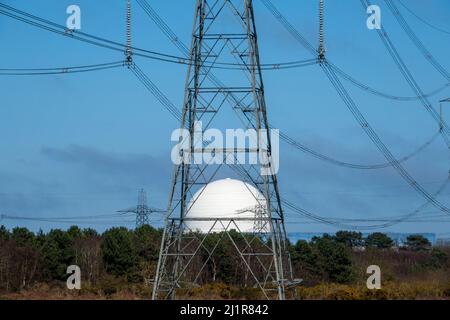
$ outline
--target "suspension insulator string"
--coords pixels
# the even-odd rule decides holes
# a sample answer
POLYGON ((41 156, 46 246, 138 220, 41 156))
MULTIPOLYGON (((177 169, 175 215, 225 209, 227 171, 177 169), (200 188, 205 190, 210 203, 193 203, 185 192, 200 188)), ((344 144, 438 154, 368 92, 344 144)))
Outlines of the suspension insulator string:
POLYGON ((324 61, 325 59, 325 52, 326 54, 324 39, 324 0, 319 0, 319 39, 318 58, 320 63, 324 61))
POLYGON ((126 64, 130 67, 132 63, 132 43, 131 22, 131 17, 132 19, 131 12, 131 0, 127 0, 127 17, 126 26, 127 42, 125 54, 126 56, 126 64))

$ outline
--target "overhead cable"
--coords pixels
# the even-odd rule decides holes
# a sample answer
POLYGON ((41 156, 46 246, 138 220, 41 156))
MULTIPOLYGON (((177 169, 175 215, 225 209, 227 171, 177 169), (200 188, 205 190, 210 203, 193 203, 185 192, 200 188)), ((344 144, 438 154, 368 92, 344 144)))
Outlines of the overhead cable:
MULTIPOLYGON (((423 93, 421 97, 415 96, 403 96, 395 95, 383 92, 363 83, 350 75, 334 64, 328 59, 328 64, 344 79, 360 89, 377 96, 388 99, 398 101, 414 101, 419 100, 423 97, 430 97, 435 95, 450 87, 450 83, 447 83, 440 87, 428 93, 423 93)), ((276 19, 287 31, 292 37, 314 56, 317 56, 317 50, 283 15, 275 6, 271 0, 260 0, 263 4, 276 19)))
MULTIPOLYGON (((133 55, 160 61, 170 63, 186 65, 192 64, 191 60, 182 57, 160 52, 134 47, 130 48, 128 44, 124 44, 97 36, 76 30, 69 30, 65 27, 48 20, 25 12, 4 4, 0 2, 0 13, 16 20, 57 34, 84 42, 107 49, 123 52, 132 49, 133 55)), ((303 60, 275 63, 270 63, 262 64, 263 70, 273 70, 297 68, 313 65, 317 63, 314 58, 313 59, 303 60)), ((242 65, 235 63, 231 63, 215 61, 205 61, 204 66, 219 69, 233 69, 240 70, 242 65)))
POLYGON ((408 12, 420 21, 433 29, 440 32, 450 35, 450 31, 436 26, 433 24, 432 24, 426 20, 421 17, 411 9, 402 2, 404 1, 398 0, 397 0, 408 12))
POLYGON ((116 61, 116 62, 97 64, 91 65, 62 67, 44 68, 0 68, 0 76, 26 76, 41 75, 64 74, 80 73, 97 71, 116 68, 125 66, 125 61, 116 61))

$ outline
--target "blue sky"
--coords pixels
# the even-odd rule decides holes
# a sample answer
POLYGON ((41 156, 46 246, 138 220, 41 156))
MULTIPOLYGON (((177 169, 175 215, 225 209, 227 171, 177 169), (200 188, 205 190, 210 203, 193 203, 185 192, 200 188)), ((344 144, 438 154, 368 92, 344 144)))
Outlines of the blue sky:
MULTIPOLYGON (((0 213, 33 217, 85 216, 111 213, 136 203, 138 188, 146 188, 151 206, 166 207, 171 171, 170 150, 172 146, 169 135, 178 125, 125 67, 96 73, 36 77, 0 77, 0 213)), ((316 150, 345 161, 359 163, 383 163, 384 159, 373 146, 340 99, 318 65, 297 69, 264 72, 269 119, 274 126, 316 150)), ((407 214, 425 202, 391 169, 361 171, 335 167, 281 144, 280 189, 287 199, 322 216, 353 218, 374 218, 407 214)), ((328 58, 354 77, 380 90, 397 95, 413 94, 385 50, 377 34, 366 27, 367 16, 358 0, 328 0, 326 16, 326 44, 328 58)), ((0 31, 2 54, 1 68, 32 68, 92 64, 123 59, 122 53, 95 47, 40 30, 0 15, 0 31)), ((345 83, 360 108, 380 136, 397 157, 402 157, 424 143, 438 128, 419 102, 396 102, 370 95, 345 83)), ((125 1, 51 0, 31 1, 19 0, 4 3, 59 23, 65 24, 67 5, 78 4, 82 11, 82 31, 120 42, 125 42, 125 1)), ((255 9, 262 63, 310 59, 310 55, 282 28, 260 2, 255 0, 255 9)), ((428 92, 445 84, 445 79, 431 67, 406 36, 382 1, 372 1, 381 6, 383 24, 424 91, 428 92)), ((427 150, 405 164, 410 173, 432 194, 449 175, 449 154, 441 140, 437 139, 427 150)), ((136 57, 135 61, 181 109, 186 67, 136 57)), ((317 44, 317 0, 272 1, 311 43, 317 44)), ((179 55, 177 50, 134 2, 133 15, 133 44, 138 47, 179 55)), ((189 43, 195 2, 152 0, 152 5, 185 43, 189 43)), ((402 9, 407 21, 440 63, 449 70, 450 36, 429 28, 402 9)), ((450 2, 443 0, 403 0, 410 8, 438 26, 449 29, 450 2)), ((391 227, 387 231, 447 233, 450 223, 405 223, 391 227)), ((288 214, 288 231, 334 231, 328 226, 304 224, 293 214, 288 214)), ((10 227, 20 224, 36 230, 68 226, 64 224, 5 220, 1 222, 10 227)), ((450 96, 449 89, 429 99, 436 108, 440 99, 450 96)), ((450 190, 446 190, 438 200, 450 206, 450 190)), ((93 224, 101 231, 109 225, 93 224)), ((437 212, 431 206, 425 212, 437 212)))

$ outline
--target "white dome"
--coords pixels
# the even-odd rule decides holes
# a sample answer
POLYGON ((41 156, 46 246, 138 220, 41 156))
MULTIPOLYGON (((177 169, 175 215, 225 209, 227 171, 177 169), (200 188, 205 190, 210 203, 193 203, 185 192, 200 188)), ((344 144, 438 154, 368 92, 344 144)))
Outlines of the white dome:
POLYGON ((261 216, 266 215, 266 201, 264 196, 254 187, 242 181, 231 179, 225 179, 213 182, 200 189, 193 197, 189 203, 185 217, 188 218, 185 223, 189 231, 199 231, 207 234, 214 224, 213 232, 221 232, 225 230, 229 221, 223 221, 224 227, 218 222, 214 225, 215 221, 209 221, 189 220, 189 218, 205 219, 226 218, 249 218, 253 220, 237 221, 229 226, 228 230, 235 229, 244 232, 253 232, 261 219, 261 216))

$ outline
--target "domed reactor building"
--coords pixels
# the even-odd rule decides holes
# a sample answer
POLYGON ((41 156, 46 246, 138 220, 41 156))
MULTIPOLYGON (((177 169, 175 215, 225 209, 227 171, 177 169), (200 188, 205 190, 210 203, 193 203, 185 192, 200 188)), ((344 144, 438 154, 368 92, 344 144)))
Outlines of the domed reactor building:
POLYGON ((288 288, 292 288, 301 280, 293 280, 277 176, 278 166, 274 161, 278 148, 273 148, 273 136, 269 125, 259 53, 255 19, 252 0, 195 0, 195 13, 191 45, 180 128, 189 131, 189 135, 181 136, 175 153, 179 158, 174 167, 163 236, 153 289, 153 299, 175 299, 180 292, 186 297, 192 289, 213 282, 226 282, 227 277, 224 273, 231 269, 238 281, 235 286, 260 289, 265 299, 287 299, 288 288), (237 135, 230 138, 227 133, 224 145, 212 143, 210 135, 201 134, 199 139, 195 129, 200 121, 203 131, 213 128, 215 132, 228 129, 245 131, 245 137, 237 135), (221 257, 221 244, 234 251, 233 256, 221 257), (220 268, 224 260, 228 261, 228 266, 220 268))
POLYGON ((222 232, 230 228, 243 233, 253 233, 268 232, 266 201, 263 195, 254 187, 250 184, 242 181, 228 178, 223 180, 218 180, 208 184, 195 193, 188 206, 188 211, 185 216, 187 219, 186 224, 187 230, 203 233, 217 232, 222 232), (222 225, 216 218, 222 219, 223 218, 235 223, 222 225), (203 219, 208 216, 208 220, 203 219))

